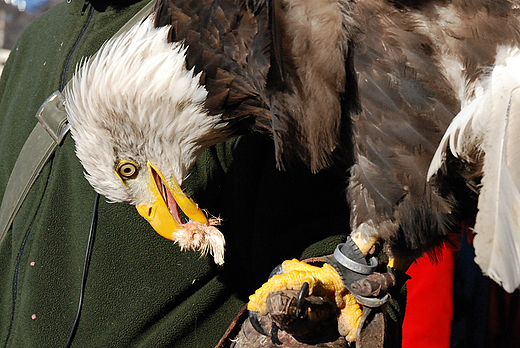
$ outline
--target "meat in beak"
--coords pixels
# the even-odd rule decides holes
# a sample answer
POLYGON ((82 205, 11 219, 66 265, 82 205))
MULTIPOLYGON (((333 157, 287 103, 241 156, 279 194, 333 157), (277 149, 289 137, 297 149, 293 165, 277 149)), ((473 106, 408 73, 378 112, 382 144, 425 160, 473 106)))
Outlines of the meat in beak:
POLYGON ((187 197, 182 191, 174 177, 169 184, 160 171, 148 160, 147 165, 150 175, 149 188, 152 193, 155 200, 153 202, 139 205, 137 207, 138 213, 147 220, 157 233, 166 238, 178 242, 182 249, 190 249, 198 251, 204 254, 209 251, 214 257, 217 264, 223 264, 224 243, 224 238, 220 231, 212 225, 218 224, 218 219, 212 219, 208 220, 203 212, 194 201, 187 197), (183 223, 179 209, 189 218, 189 222, 183 223))

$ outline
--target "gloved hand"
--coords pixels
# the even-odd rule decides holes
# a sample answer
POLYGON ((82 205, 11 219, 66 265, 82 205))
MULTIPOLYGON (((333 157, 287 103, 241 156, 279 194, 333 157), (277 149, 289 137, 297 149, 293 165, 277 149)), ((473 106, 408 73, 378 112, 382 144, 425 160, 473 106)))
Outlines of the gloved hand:
POLYGON ((343 276, 328 261, 329 257, 302 262, 295 260, 285 261, 274 273, 266 283, 251 296, 248 306, 250 313, 249 319, 245 322, 235 343, 235 347, 328 347, 348 347, 350 342, 356 341, 356 347, 383 347, 384 341, 395 341, 400 347, 401 326, 404 313, 405 295, 399 293, 407 278, 404 273, 398 272, 397 287, 391 288, 396 282, 393 271, 388 273, 385 264, 379 265, 379 270, 384 273, 374 273, 357 281, 350 290, 358 292, 355 296, 345 285, 343 276), (372 307, 363 304, 363 298, 379 298, 386 297, 385 303, 372 307), (390 313, 390 323, 386 320, 388 308, 390 313), (392 332, 388 333, 387 327, 392 327, 392 332), (389 289, 392 295, 386 296, 389 289))

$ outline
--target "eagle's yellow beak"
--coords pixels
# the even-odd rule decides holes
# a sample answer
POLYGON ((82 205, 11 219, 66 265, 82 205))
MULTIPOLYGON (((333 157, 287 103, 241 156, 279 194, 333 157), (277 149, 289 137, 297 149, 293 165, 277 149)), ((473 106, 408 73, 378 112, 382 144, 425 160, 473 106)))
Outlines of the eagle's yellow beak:
POLYGON ((167 183, 162 174, 149 160, 147 164, 150 175, 149 188, 153 194, 155 201, 149 204, 138 205, 137 209, 140 215, 144 217, 149 222, 156 232, 167 239, 174 240, 174 234, 183 224, 178 209, 180 208, 189 219, 205 224, 209 223, 206 216, 194 201, 185 196, 174 177, 172 187, 167 183))

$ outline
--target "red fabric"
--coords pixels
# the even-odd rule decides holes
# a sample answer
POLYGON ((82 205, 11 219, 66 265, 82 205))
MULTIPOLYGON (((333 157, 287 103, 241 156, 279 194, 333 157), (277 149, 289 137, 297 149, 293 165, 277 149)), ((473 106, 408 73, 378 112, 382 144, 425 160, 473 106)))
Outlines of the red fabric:
POLYGON ((444 247, 437 262, 432 262, 426 255, 419 259, 409 269, 407 273, 412 277, 407 283, 408 291, 406 312, 403 327, 403 348, 450 348, 451 325, 453 313, 453 281, 454 253, 452 249, 444 247))

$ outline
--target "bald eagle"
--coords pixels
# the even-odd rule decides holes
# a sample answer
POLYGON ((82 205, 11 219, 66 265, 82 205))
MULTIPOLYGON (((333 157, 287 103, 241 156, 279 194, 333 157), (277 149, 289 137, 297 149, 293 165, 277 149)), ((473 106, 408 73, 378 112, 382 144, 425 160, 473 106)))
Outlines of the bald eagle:
POLYGON ((282 167, 286 162, 297 161, 308 164, 313 171, 325 168, 332 152, 338 147, 345 100, 350 98, 345 89, 349 39, 346 13, 349 2, 331 2, 323 9, 321 4, 314 9, 322 16, 332 13, 334 18, 305 33, 305 37, 294 38, 292 60, 287 62, 282 47, 288 39, 271 33, 273 11, 263 2, 253 3, 226 0, 203 3, 196 1, 158 1, 150 15, 125 33, 106 42, 96 54, 81 65, 64 91, 68 116, 78 155, 92 186, 111 201, 133 203, 159 234, 176 242, 182 247, 212 253, 217 264, 223 264, 224 238, 215 225, 219 219, 207 218, 198 206, 182 193, 181 187, 190 167, 205 148, 241 133, 253 131, 271 135, 275 140, 278 162, 282 167), (311 55, 296 40, 320 43, 321 47, 311 47, 314 58, 301 67, 296 65, 294 60, 311 55), (335 59, 340 68, 327 69, 329 59, 335 59), (327 108, 329 117, 322 119, 322 108, 327 108), (181 211, 189 221, 184 223, 181 211))
POLYGON ((414 0, 268 0, 158 0, 151 14, 128 31, 106 42, 96 55, 84 61, 65 90, 66 106, 78 156, 94 189, 111 200, 132 203, 157 232, 187 248, 212 253, 217 264, 223 264, 224 238, 215 226, 217 221, 207 215, 181 191, 187 172, 203 149, 239 133, 258 132, 273 138, 279 168, 303 164, 315 172, 327 167, 334 158, 348 163, 346 197, 351 207, 351 225, 346 227, 363 256, 371 253, 375 242, 383 243, 394 267, 404 269, 419 256, 445 242, 449 233, 462 223, 474 227, 478 261, 484 271, 511 292, 520 285, 519 170, 513 167, 518 149, 518 94, 520 63, 519 0, 414 0))

